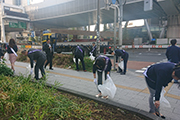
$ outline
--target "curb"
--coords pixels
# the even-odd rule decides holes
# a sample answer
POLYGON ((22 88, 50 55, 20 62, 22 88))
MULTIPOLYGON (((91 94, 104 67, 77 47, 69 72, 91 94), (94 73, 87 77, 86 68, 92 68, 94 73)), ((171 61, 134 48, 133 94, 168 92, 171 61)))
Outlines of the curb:
MULTIPOLYGON (((162 118, 155 116, 147 112, 140 109, 135 108, 130 106, 124 105, 113 101, 113 102, 110 100, 109 99, 107 100, 97 98, 94 96, 90 95, 80 92, 65 88, 61 87, 55 87, 57 90, 69 93, 75 95, 86 98, 96 101, 100 103, 108 104, 109 105, 114 107, 118 107, 132 112, 136 113, 149 118, 153 120, 163 120, 162 118)), ((47 83, 45 84, 49 87, 52 87, 52 84, 47 83)))

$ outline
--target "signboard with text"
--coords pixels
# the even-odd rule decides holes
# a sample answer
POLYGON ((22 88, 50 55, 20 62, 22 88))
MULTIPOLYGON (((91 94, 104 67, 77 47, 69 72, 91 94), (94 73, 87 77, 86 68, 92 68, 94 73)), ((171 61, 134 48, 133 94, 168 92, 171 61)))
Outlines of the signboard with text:
POLYGON ((19 22, 21 21, 17 22, 9 22, 9 27, 14 28, 19 28, 26 29, 26 23, 24 22, 19 22))

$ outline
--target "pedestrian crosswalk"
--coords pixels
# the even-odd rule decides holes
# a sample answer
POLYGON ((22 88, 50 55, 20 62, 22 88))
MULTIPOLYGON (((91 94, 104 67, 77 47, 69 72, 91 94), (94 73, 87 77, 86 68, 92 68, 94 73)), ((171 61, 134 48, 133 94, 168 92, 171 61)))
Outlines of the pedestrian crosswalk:
MULTIPOLYGON (((138 73, 142 73, 150 66, 154 64, 152 64, 148 66, 143 68, 141 70, 137 70, 134 72, 138 73)), ((154 63, 155 64, 166 62, 167 62, 167 59, 164 59, 158 62, 154 63)))

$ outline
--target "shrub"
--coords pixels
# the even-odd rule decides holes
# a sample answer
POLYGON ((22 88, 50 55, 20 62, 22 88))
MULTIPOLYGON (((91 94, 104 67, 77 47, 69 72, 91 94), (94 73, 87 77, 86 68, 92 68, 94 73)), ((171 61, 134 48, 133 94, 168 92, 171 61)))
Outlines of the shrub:
MULTIPOLYGON (((90 72, 92 72, 93 66, 93 61, 88 57, 84 57, 84 61, 86 70, 90 72)), ((79 68, 82 69, 83 69, 81 61, 79 64, 79 68)), ((74 62, 74 64, 75 64, 75 63, 74 62)))
POLYGON ((0 75, 11 76, 13 75, 13 71, 3 62, 5 61, 1 62, 0 63, 0 75))
MULTIPOLYGON (((53 64, 53 66, 62 68, 66 68, 70 67, 70 68, 75 70, 76 69, 76 65, 73 60, 74 57, 71 53, 70 55, 64 54, 56 54, 55 52, 54 57, 52 62, 53 64)), ((93 66, 93 61, 91 61, 91 59, 89 57, 85 56, 84 59, 85 67, 87 71, 92 72, 93 66)), ((17 61, 25 62, 29 62, 29 58, 26 57, 28 56, 23 56, 21 53, 19 54, 18 55, 17 61)), ((80 61, 79 65, 79 69, 81 70, 83 69, 82 64, 80 61)))

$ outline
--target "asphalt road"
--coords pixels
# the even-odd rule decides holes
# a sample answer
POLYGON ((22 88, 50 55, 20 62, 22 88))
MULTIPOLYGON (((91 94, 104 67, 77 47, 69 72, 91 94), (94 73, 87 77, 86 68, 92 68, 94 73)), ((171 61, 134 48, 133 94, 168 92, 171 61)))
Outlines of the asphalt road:
POLYGON ((160 61, 164 59, 166 59, 165 53, 166 51, 166 49, 149 49, 151 50, 145 49, 129 49, 125 50, 129 53, 129 61, 138 61, 149 62, 153 62, 155 63, 160 61))
POLYGON ((155 63, 159 62, 166 59, 165 53, 166 51, 166 49, 126 49, 126 50, 129 54, 129 59, 128 64, 127 66, 128 70, 135 72, 137 70, 141 70, 143 68, 147 68, 147 66, 148 66, 155 63))

